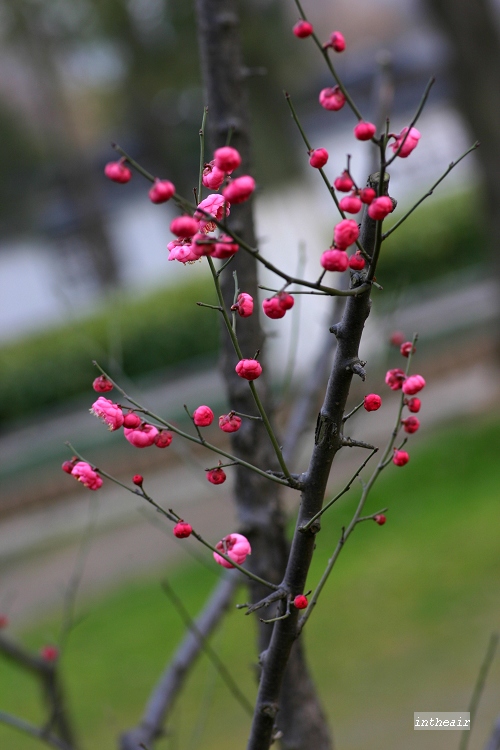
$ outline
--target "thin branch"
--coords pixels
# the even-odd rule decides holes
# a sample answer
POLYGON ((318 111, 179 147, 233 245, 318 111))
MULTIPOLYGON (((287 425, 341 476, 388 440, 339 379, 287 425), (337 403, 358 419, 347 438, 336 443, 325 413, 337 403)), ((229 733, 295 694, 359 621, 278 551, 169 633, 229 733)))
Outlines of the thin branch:
POLYGON ((346 486, 331 500, 314 516, 310 519, 308 523, 298 529, 303 532, 308 530, 323 514, 327 510, 341 497, 348 492, 354 481, 359 475, 363 469, 375 454, 378 450, 378 448, 374 448, 371 453, 360 466, 351 478, 346 486))
POLYGON ((459 748, 459 750, 467 750, 468 745, 471 733, 475 720, 479 704, 485 685, 487 677, 493 661, 499 640, 499 633, 492 633, 489 641, 483 661, 480 667, 476 682, 471 697, 468 708, 470 715, 470 721, 469 730, 464 730, 462 733, 459 748))
POLYGON ((199 132, 200 142, 200 156, 199 171, 198 190, 197 194, 198 198, 198 203, 200 203, 202 199, 202 192, 203 184, 202 182, 204 166, 204 156, 205 134, 205 130, 208 108, 204 107, 201 127, 199 132))
MULTIPOLYGON (((311 614, 318 600, 320 594, 347 540, 357 525, 360 521, 362 512, 372 488, 380 474, 390 461, 392 451, 401 423, 401 416, 404 405, 405 398, 404 393, 402 393, 395 423, 395 425, 382 457, 373 472, 368 482, 364 485, 358 505, 354 514, 347 528, 343 528, 339 541, 331 558, 330 558, 317 586, 309 602, 309 606, 299 621, 298 626, 298 632, 300 633, 311 614)), ((415 333, 412 341, 413 345, 408 358, 406 369, 406 376, 409 371, 414 350, 418 335, 415 333)))
POLYGON ((38 739, 49 746, 57 749, 58 750, 74 750, 74 748, 51 733, 47 734, 43 728, 40 728, 30 723, 2 711, 0 711, 0 722, 8 725, 22 732, 38 739))
MULTIPOLYGON (((274 584, 268 582, 244 568, 223 552, 212 545, 206 540, 193 528, 191 533, 197 540, 213 552, 217 554, 231 564, 231 566, 240 570, 243 574, 259 583, 270 588, 275 589, 279 588, 274 584)), ((178 522, 182 520, 180 516, 171 509, 166 510, 156 503, 143 489, 139 490, 132 490, 111 475, 94 466, 94 470, 107 477, 111 481, 141 497, 146 500, 151 504, 163 515, 171 521, 178 522)), ((87 459, 77 452, 71 444, 67 443, 71 450, 76 455, 83 461, 90 463, 87 459)))
POLYGON ((435 81, 435 77, 432 76, 429 80, 427 84, 422 97, 415 114, 411 121, 405 134, 393 156, 386 162, 385 167, 389 166, 398 156, 402 149, 409 135, 411 130, 417 122, 424 108, 431 89, 435 81))
POLYGON ((209 643, 207 638, 197 626, 184 606, 182 601, 176 594, 166 579, 162 579, 162 587, 166 594, 177 610, 185 625, 195 636, 198 640, 201 648, 205 653, 234 697, 250 717, 253 715, 253 705, 241 691, 238 685, 225 665, 216 652, 209 643))
POLYGON ((382 234, 382 240, 384 240, 394 232, 418 207, 424 200, 432 195, 435 189, 447 176, 452 170, 456 166, 470 153, 479 147, 480 143, 477 141, 468 149, 455 161, 450 163, 448 167, 445 171, 439 178, 419 200, 391 227, 386 232, 382 234))
MULTIPOLYGON (((324 48, 318 37, 314 32, 311 36, 322 55, 332 75, 345 97, 348 104, 358 120, 362 120, 363 118, 350 95, 336 72, 328 54, 328 50, 324 48)), ((294 0, 302 18, 307 21, 307 18, 301 5, 300 0, 294 0)))

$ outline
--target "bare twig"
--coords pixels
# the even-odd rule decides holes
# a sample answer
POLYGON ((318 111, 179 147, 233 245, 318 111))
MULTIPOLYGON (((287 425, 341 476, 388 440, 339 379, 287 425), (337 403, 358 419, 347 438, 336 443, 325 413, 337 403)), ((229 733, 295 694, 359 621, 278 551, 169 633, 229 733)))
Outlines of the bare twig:
POLYGON ((463 730, 459 746, 459 750, 467 750, 468 745, 471 733, 475 720, 479 704, 485 685, 487 677, 493 661, 499 640, 499 633, 492 633, 490 637, 484 658, 479 670, 475 685, 472 693, 468 708, 470 715, 470 723, 469 730, 463 730))
POLYGON ((0 711, 0 722, 8 725, 22 732, 38 739, 49 746, 55 748, 58 750, 74 750, 73 746, 68 744, 54 735, 50 733, 47 734, 44 729, 2 711, 0 711))

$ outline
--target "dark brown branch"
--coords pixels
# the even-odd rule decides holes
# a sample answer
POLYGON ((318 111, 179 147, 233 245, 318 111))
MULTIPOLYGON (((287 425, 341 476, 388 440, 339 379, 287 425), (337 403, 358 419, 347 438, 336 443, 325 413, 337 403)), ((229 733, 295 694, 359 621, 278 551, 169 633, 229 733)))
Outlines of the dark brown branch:
MULTIPOLYGON (((305 526, 321 509, 332 462, 341 445, 343 417, 353 374, 352 363, 359 359, 359 346, 366 319, 370 311, 370 293, 366 292, 356 297, 348 297, 341 323, 336 326, 337 349, 322 408, 318 417, 314 448, 304 483, 299 514, 283 585, 293 595, 303 593, 315 543, 315 534, 311 531, 302 534, 299 529, 305 526)), ((278 700, 288 658, 297 634, 297 611, 293 610, 290 617, 276 622, 263 666, 255 714, 247 750, 265 750, 271 743, 278 710, 278 700)), ((366 214, 361 227, 361 243, 371 258, 377 258, 379 237, 374 221, 366 214)))

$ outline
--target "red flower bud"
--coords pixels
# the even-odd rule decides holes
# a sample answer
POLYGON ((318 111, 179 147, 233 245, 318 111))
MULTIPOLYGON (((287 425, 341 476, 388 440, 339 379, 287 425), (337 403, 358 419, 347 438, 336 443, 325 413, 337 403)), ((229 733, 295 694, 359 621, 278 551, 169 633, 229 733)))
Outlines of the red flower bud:
POLYGON ((103 375, 99 375, 93 382, 92 386, 95 391, 101 393, 108 392, 113 389, 113 384, 103 375))
POLYGON ((410 412, 414 413, 418 413, 420 411, 421 405, 421 400, 415 397, 410 399, 409 399, 406 404, 410 412))
POLYGON ((417 347, 413 346, 412 342, 405 342, 401 344, 400 351, 401 355, 405 357, 409 357, 410 353, 415 353, 417 347))
POLYGON ((354 127, 354 134, 357 139, 361 141, 367 141, 371 139, 374 135, 376 131, 376 126, 370 122, 361 121, 354 127))
POLYGON ((304 20, 300 20, 293 28, 292 30, 295 36, 301 39, 309 37, 313 32, 313 26, 309 22, 304 20))
POLYGON ((312 167, 317 168, 321 168, 326 165, 329 157, 328 151, 323 148, 318 148, 320 149, 315 149, 310 152, 310 157, 309 162, 312 167))
POLYGON ((138 474, 137 474, 133 476, 132 480, 134 484, 140 487, 141 486, 142 486, 144 479, 142 475, 138 474))
POLYGON ((415 433, 420 428, 420 422, 418 418, 414 416, 410 416, 403 420, 402 421, 403 426, 406 433, 411 434, 415 433))
POLYGON ((374 411, 379 409, 382 403, 382 400, 380 396, 376 394, 370 394, 364 397, 364 407, 367 412, 374 411))
POLYGON ((120 159, 119 161, 107 163, 104 170, 105 176, 109 179, 118 183, 124 184, 131 180, 132 174, 131 170, 125 166, 124 159, 120 159))
POLYGON ((216 485, 224 483, 226 480, 226 475, 222 468, 216 468, 207 472, 207 480, 212 483, 216 485))
POLYGON ((298 595, 294 598, 293 602, 294 606, 298 609, 303 609, 307 608, 308 604, 308 600, 306 596, 304 595, 298 595))
POLYGON ((168 201, 175 194, 175 187, 173 183, 167 180, 162 180, 156 179, 148 194, 151 201, 156 204, 160 204, 168 201))
POLYGON ((384 525, 386 522, 386 516, 383 514, 378 514, 374 516, 374 521, 379 525, 384 525))
POLYGON ((410 458, 408 453, 405 451, 394 449, 393 462, 396 466, 403 466, 407 464, 410 458))
POLYGON ((181 520, 173 527, 173 534, 178 538, 186 538, 190 536, 192 532, 192 526, 188 523, 181 520))

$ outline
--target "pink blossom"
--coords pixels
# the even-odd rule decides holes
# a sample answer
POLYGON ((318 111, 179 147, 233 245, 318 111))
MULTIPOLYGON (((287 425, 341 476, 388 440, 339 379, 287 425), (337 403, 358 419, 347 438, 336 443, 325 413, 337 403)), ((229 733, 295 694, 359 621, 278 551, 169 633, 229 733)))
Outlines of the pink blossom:
POLYGON ((218 221, 221 221, 225 215, 229 215, 230 211, 230 202, 224 197, 217 193, 212 193, 198 204, 198 208, 193 217, 199 221, 199 227, 201 231, 213 231, 216 227, 215 223, 209 219, 209 215, 218 221))
POLYGON ((95 391, 102 393, 111 391, 113 389, 113 385, 109 379, 103 375, 99 375, 93 382, 92 386, 95 391))
POLYGON ((328 45, 332 47, 335 51, 339 53, 345 50, 346 46, 345 39, 343 35, 340 31, 335 31, 330 35, 330 39, 328 45))
POLYGON ((100 488, 103 483, 101 478, 93 468, 86 462, 81 461, 76 463, 71 473, 76 479, 89 489, 94 491, 100 488))
POLYGON ((360 191, 359 196, 362 203, 370 205, 376 197, 376 192, 373 188, 364 188, 360 191))
POLYGON ((235 311, 242 317, 248 317, 253 314, 254 302, 253 297, 249 294, 244 292, 239 294, 236 302, 231 308, 231 310, 235 311))
POLYGON ((412 127, 408 133, 408 126, 402 129, 402 130, 391 147, 394 153, 397 153, 401 145, 398 155, 399 157, 404 158, 408 157, 411 152, 417 147, 421 134, 416 128, 412 127), (405 135, 408 134, 406 138, 404 141, 405 135))
POLYGON ((213 255, 215 251, 216 245, 215 239, 207 236, 207 234, 202 231, 197 233, 191 240, 192 247, 191 252, 199 258, 203 256, 213 255))
POLYGON ((175 187, 173 183, 167 180, 162 180, 156 179, 148 194, 151 201, 156 204, 160 204, 168 201, 175 194, 175 187))
POLYGON ((257 379, 262 373, 262 367, 258 361, 254 359, 244 359, 239 361, 235 368, 236 373, 242 378, 246 379, 250 381, 257 379))
POLYGON ((394 368, 387 372, 385 378, 385 382, 392 390, 396 391, 401 389, 406 377, 405 373, 402 369, 398 368, 394 368))
POLYGON ((409 434, 412 434, 419 430, 420 424, 420 420, 414 416, 410 416, 405 419, 401 421, 405 432, 409 434))
POLYGON ((362 203, 359 197, 355 195, 351 195, 345 197, 341 199, 339 204, 341 209, 345 212, 355 214, 359 212, 362 207, 362 203))
POLYGON ((212 410, 207 405, 202 405, 197 408, 193 413, 193 421, 196 426, 208 426, 212 423, 214 418, 214 414, 212 410))
POLYGON ((242 421, 240 417, 232 412, 228 414, 219 416, 219 428, 223 431, 229 433, 235 432, 239 430, 241 426, 242 421))
POLYGON ((320 261, 323 268, 328 271, 337 272, 342 272, 347 269, 349 262, 348 256, 344 250, 334 249, 329 249, 322 254, 320 261))
POLYGON ((368 214, 372 219, 377 220, 383 220, 387 215, 393 211, 393 203, 390 197, 386 196, 381 196, 373 200, 369 206, 368 210, 368 214))
POLYGON ((345 104, 346 100, 345 96, 338 86, 322 89, 319 95, 319 102, 323 108, 333 111, 339 111, 345 104))
POLYGON ((162 449, 167 447, 171 444, 173 437, 172 433, 167 430, 160 430, 154 439, 154 443, 158 448, 162 449))
POLYGON ((360 121, 354 128, 354 134, 357 139, 361 141, 367 141, 371 139, 374 135, 376 131, 376 126, 370 122, 360 121))
POLYGON ((132 174, 131 170, 124 165, 124 159, 120 159, 119 161, 111 162, 107 163, 104 170, 105 176, 109 179, 118 183, 124 184, 131 180, 132 174))
POLYGON ((211 190, 218 190, 225 178, 225 174, 224 171, 215 166, 215 161, 212 161, 208 164, 206 164, 203 171, 202 180, 203 185, 211 190))
POLYGON ((150 447, 155 441, 155 439, 159 433, 157 428, 147 423, 143 423, 137 428, 124 428, 124 435, 128 442, 135 447, 140 448, 150 447))
MULTIPOLYGON (((226 536, 215 545, 217 550, 223 553, 239 565, 243 564, 246 558, 251 552, 251 545, 246 537, 238 533, 233 533, 226 536)), ((213 556, 215 561, 220 565, 227 568, 235 567, 214 551, 213 556)))
POLYGON ((349 258, 349 267, 353 270, 358 271, 362 270, 365 266, 365 260, 359 251, 358 251, 349 258))
POLYGON ((120 406, 101 396, 94 402, 90 411, 92 413, 103 420, 108 426, 110 431, 114 431, 123 426, 124 420, 124 416, 120 406))
POLYGON ((300 39, 309 37, 313 32, 313 26, 309 22, 304 20, 301 20, 295 24, 292 30, 295 36, 300 39))
POLYGON ((344 171, 340 176, 335 179, 334 184, 335 189, 341 192, 348 192, 354 187, 354 183, 348 172, 344 171))
POLYGON ((171 232, 181 238, 190 238, 198 231, 199 221, 188 215, 183 215, 172 220, 170 227, 171 232))
POLYGON ((219 259, 225 259, 230 257, 236 253, 239 249, 239 245, 235 242, 234 242, 230 236, 223 234, 215 244, 214 250, 211 252, 212 257, 219 259))
POLYGON ((201 246, 194 243, 186 239, 182 240, 178 239, 170 242, 167 246, 169 250, 169 255, 168 260, 171 261, 176 260, 183 263, 193 262, 199 259, 202 253, 200 252, 201 246))
POLYGON ((359 229, 357 223, 352 219, 344 219, 334 227, 334 240, 337 247, 342 250, 346 249, 358 239, 359 235, 359 229))
POLYGON ((211 470, 207 471, 207 480, 211 483, 216 485, 224 483, 226 480, 226 475, 222 468, 219 467, 211 470))
POLYGON ((382 401, 381 397, 377 394, 368 394, 364 399, 364 406, 365 410, 369 412, 377 410, 381 407, 382 401))
POLYGON ((219 148, 215 151, 214 156, 215 166, 226 173, 230 173, 239 167, 241 163, 241 157, 238 151, 234 148, 229 146, 219 148))
POLYGON ((393 462, 396 466, 403 466, 408 463, 410 458, 408 453, 406 451, 398 450, 394 449, 393 462))
POLYGON ((416 374, 408 377, 402 387, 403 393, 407 395, 413 396, 425 387, 426 383, 425 379, 420 375, 416 374))
POLYGON ((262 300, 262 305, 263 311, 266 316, 272 319, 279 319, 285 316, 286 310, 281 306, 280 301, 277 296, 276 296, 262 300))
POLYGON ((224 188, 223 193, 224 196, 230 203, 239 204, 247 200, 255 190, 255 181, 250 175, 244 175, 233 180, 224 188))
POLYGON ((329 156, 327 149, 322 148, 311 150, 309 162, 312 167, 317 168, 321 168, 327 164, 329 156))

